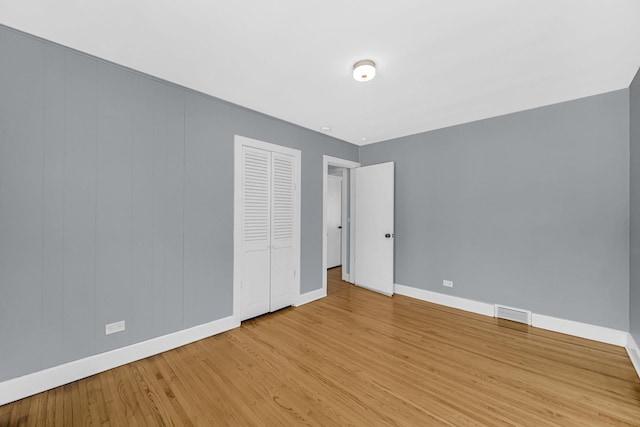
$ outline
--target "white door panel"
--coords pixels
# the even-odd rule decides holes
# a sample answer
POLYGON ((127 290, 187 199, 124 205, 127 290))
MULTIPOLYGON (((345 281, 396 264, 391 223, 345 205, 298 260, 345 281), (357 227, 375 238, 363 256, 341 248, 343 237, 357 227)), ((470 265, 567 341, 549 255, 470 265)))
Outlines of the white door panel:
POLYGON ((388 295, 392 295, 394 290, 394 274, 393 270, 394 254, 393 234, 394 230, 394 162, 380 164, 357 168, 355 170, 355 284, 388 295))
POLYGON ((270 263, 269 250, 266 248, 261 250, 249 250, 244 252, 244 261, 249 268, 245 268, 243 272, 241 292, 242 303, 241 319, 245 320, 268 312, 270 303, 269 298, 269 275, 270 263))
POLYGON ((342 228, 342 177, 328 175, 327 202, 327 268, 332 268, 341 265, 342 228))
POLYGON ((288 306, 292 305, 292 292, 294 280, 292 260, 293 251, 291 246, 277 247, 272 246, 271 251, 272 257, 270 277, 270 292, 271 290, 269 311, 275 311, 288 306))
POLYGON ((271 282, 270 311, 274 311, 293 304, 293 287, 294 279, 293 252, 294 238, 295 193, 294 189, 295 181, 295 157, 279 153, 272 153, 272 200, 271 221, 272 225, 271 242, 271 282))

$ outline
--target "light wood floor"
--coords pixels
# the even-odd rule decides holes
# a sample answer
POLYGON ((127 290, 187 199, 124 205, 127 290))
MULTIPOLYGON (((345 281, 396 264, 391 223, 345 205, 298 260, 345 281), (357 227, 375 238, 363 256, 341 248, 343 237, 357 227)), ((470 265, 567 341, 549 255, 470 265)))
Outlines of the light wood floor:
POLYGON ((241 328, 0 407, 0 426, 27 425, 85 426, 200 425, 207 426, 344 425, 367 426, 390 425, 424 426, 437 425, 576 425, 640 425, 640 384, 624 349, 484 317, 399 296, 390 298, 340 282, 340 268, 329 271, 328 298, 244 322, 241 328))

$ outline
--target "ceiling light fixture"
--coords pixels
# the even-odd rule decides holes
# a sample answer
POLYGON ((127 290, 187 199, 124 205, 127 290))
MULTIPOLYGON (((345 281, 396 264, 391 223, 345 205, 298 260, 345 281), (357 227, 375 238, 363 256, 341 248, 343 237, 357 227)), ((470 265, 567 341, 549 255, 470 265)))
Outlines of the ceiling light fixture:
POLYGON ((332 130, 331 126, 325 125, 320 127, 320 131, 325 132, 330 132, 332 130))
POLYGON ((371 80, 376 76, 376 71, 375 62, 368 60, 360 60, 354 64, 353 69, 353 78, 357 81, 362 82, 366 82, 371 80))

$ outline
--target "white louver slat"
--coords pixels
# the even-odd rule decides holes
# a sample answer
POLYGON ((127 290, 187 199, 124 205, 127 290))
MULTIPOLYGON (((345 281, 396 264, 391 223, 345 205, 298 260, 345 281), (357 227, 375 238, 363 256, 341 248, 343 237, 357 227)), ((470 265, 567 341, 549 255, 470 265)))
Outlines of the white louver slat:
POLYGON ((267 241, 269 237, 269 183, 270 153, 262 150, 245 147, 244 152, 243 208, 243 233, 245 242, 254 242, 267 241))
POLYGON ((294 230, 294 189, 295 169, 294 158, 290 156, 274 153, 272 164, 273 185, 272 195, 273 199, 272 204, 272 241, 278 241, 289 240, 293 238, 294 230))

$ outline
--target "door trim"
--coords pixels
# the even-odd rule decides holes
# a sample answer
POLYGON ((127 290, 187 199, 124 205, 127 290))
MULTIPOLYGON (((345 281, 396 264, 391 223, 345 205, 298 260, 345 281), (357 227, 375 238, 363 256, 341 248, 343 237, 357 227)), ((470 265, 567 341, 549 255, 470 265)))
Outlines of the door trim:
MULTIPOLYGON (((322 289, 322 296, 326 296, 327 288, 327 209, 328 187, 328 169, 329 165, 333 166, 342 167, 349 169, 360 167, 360 163, 326 155, 323 155, 323 176, 322 223, 322 289)), ((353 260, 353 250, 350 251, 351 260, 353 260)), ((354 230, 351 223, 349 225, 350 230, 354 230)), ((352 232, 350 236, 354 236, 352 232)))
POLYGON ((232 317, 239 321, 240 317, 240 290, 243 258, 242 253, 242 244, 243 238, 241 225, 242 221, 242 147, 250 147, 292 156, 296 159, 295 173, 294 206, 294 231, 293 246, 294 284, 292 306, 300 299, 300 242, 301 230, 300 226, 301 208, 301 151, 299 150, 270 143, 234 134, 234 228, 233 249, 234 253, 233 270, 233 312, 232 317))

